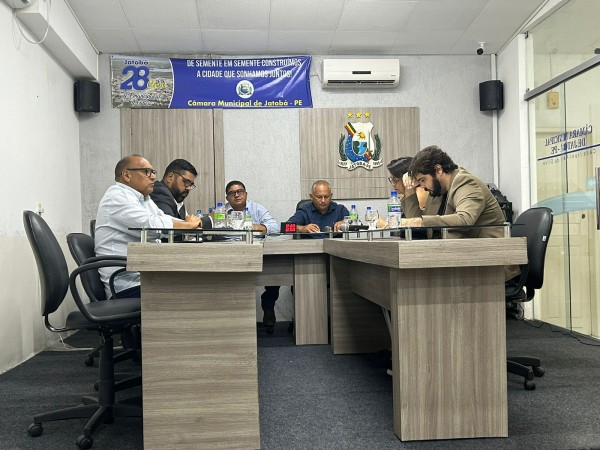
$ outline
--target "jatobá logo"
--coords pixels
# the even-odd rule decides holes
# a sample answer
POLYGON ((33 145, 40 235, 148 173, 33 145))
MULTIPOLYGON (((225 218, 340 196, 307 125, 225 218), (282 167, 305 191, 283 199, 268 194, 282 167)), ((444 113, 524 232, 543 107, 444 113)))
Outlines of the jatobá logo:
MULTIPOLYGON (((338 166, 353 170, 358 167, 362 167, 368 170, 371 170, 382 165, 381 156, 381 142, 379 136, 372 132, 374 125, 370 122, 348 122, 344 127, 347 132, 347 138, 342 133, 340 136, 338 149, 340 158, 338 162, 338 166)), ((359 112, 355 114, 357 119, 361 118, 363 114, 359 112)), ((354 113, 347 113, 348 118, 351 119, 354 113)), ((365 118, 369 118, 371 113, 364 113, 365 118)))

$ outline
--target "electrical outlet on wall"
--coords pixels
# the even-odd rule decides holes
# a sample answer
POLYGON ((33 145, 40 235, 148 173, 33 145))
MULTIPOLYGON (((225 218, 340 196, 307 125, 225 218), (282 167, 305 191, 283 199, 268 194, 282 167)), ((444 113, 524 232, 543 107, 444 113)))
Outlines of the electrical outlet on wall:
POLYGON ((546 94, 547 104, 547 109, 558 109, 559 107, 559 94, 560 93, 551 91, 546 94))

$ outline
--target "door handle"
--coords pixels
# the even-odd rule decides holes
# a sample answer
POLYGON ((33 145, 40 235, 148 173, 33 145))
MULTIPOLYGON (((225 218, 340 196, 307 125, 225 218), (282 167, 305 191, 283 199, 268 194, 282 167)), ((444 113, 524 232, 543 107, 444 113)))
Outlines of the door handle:
POLYGON ((597 226, 597 230, 600 230, 600 207, 599 209, 600 203, 600 167, 596 167, 595 172, 595 178, 596 200, 596 212, 597 226))

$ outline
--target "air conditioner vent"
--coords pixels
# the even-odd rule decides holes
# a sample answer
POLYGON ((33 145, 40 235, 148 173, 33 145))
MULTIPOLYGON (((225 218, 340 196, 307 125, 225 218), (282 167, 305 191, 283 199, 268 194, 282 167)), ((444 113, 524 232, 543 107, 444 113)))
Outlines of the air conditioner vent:
POLYGON ((399 84, 399 76, 400 68, 398 59, 324 59, 322 66, 322 84, 324 88, 328 88, 343 87, 347 88, 354 87, 366 87, 375 88, 394 87, 399 84))

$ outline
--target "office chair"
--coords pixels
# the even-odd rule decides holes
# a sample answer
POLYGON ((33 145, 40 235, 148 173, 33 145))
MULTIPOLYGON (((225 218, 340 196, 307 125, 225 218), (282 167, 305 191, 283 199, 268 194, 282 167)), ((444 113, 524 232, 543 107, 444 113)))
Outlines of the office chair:
POLYGON ((95 229, 96 219, 92 219, 91 221, 90 219, 90 235, 93 239, 95 236, 95 229))
MULTIPOLYGON (((126 261, 125 257, 114 256, 108 257, 99 257, 95 256, 94 243, 94 239, 89 235, 82 233, 71 233, 67 235, 67 241, 70 252, 78 266, 97 261, 116 260, 126 261)), ((97 270, 89 270, 82 273, 80 279, 83 287, 90 301, 102 301, 107 300, 103 284, 97 270)), ((141 385, 141 376, 137 375, 126 378, 115 383, 115 391, 141 385)), ((113 363, 117 363, 128 359, 132 359, 136 357, 136 349, 128 349, 120 352, 114 356, 113 363)), ((88 366, 92 366, 94 362, 94 357, 99 356, 103 343, 101 338, 99 346, 88 353, 84 362, 88 366)), ((141 298, 136 301, 130 301, 131 311, 139 311, 141 308, 141 298)))
MULTIPOLYGON (((519 307, 521 303, 531 301, 534 297, 536 289, 541 289, 543 282, 546 250, 553 223, 553 217, 551 209, 544 207, 527 209, 515 221, 512 230, 512 237, 527 237, 527 251, 528 263, 520 266, 521 274, 506 283, 505 296, 508 309, 519 307)), ((545 374, 538 357, 511 356, 507 358, 507 371, 524 377, 524 389, 529 390, 535 389, 535 384, 531 381, 536 377, 541 377, 545 374)))
POLYGON ((88 270, 96 270, 100 267, 122 265, 124 261, 98 261, 80 266, 69 275, 66 260, 55 236, 42 217, 30 211, 23 211, 24 227, 36 261, 40 277, 42 312, 46 328, 54 332, 81 330, 96 331, 102 336, 104 343, 100 353, 98 392, 97 397, 83 397, 82 404, 36 415, 28 429, 30 436, 37 437, 43 433, 42 423, 52 421, 79 418, 89 418, 81 434, 75 442, 80 449, 88 449, 93 445, 92 434, 100 424, 109 423, 116 417, 142 417, 141 406, 115 402, 113 348, 113 334, 140 323, 140 310, 132 311, 136 301, 131 302, 127 299, 100 301, 84 303, 77 289, 76 278, 88 270), (67 315, 64 326, 56 327, 50 322, 50 315, 58 309, 64 300, 69 288, 78 308, 67 315))
POLYGON ((305 207, 306 205, 311 203, 313 201, 309 199, 303 199, 299 201, 296 206, 296 210, 299 210, 305 207))

